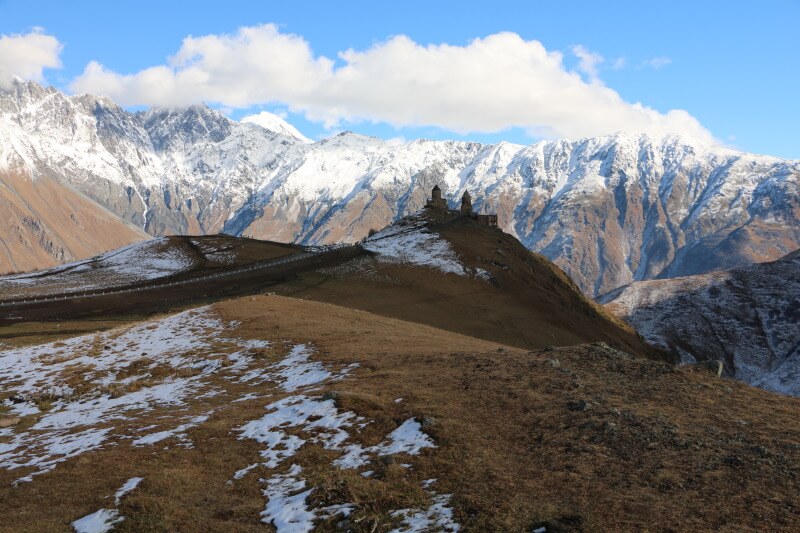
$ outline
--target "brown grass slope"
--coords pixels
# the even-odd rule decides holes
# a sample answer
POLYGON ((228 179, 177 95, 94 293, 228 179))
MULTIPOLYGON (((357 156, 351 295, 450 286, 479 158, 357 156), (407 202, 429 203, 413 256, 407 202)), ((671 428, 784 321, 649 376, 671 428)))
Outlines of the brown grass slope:
POLYGON ((468 270, 482 269, 491 275, 489 280, 474 276, 461 276, 415 265, 386 262, 375 256, 357 258, 335 268, 303 274, 275 289, 277 293, 333 303, 404 320, 408 320, 467 335, 524 348, 537 348, 602 341, 644 357, 667 360, 669 355, 646 344, 632 328, 583 295, 575 284, 560 268, 543 256, 529 251, 516 239, 498 229, 480 225, 472 219, 428 212, 423 215, 426 219, 428 231, 437 233, 450 244, 468 270))
MULTIPOLYGON (((324 303, 261 295, 214 304, 214 312, 239 324, 229 333, 239 337, 310 343, 317 347, 315 358, 335 367, 359 363, 352 376, 308 394, 334 393, 338 406, 374 421, 351 438, 370 446, 408 417, 428 420, 426 428, 438 447, 421 455, 378 462, 371 478, 331 467, 332 453, 310 442, 291 461, 302 466, 315 506, 346 502, 356 504, 345 529, 337 529, 338 518, 318 523, 318 531, 343 530, 385 532, 398 525, 389 510, 430 504, 420 486, 421 480, 437 478, 436 491, 453 494, 454 517, 466 531, 529 531, 543 525, 549 531, 798 531, 800 518, 797 494, 800 489, 800 400, 780 397, 742 384, 656 362, 632 358, 595 344, 530 352, 426 326, 324 303)), ((259 521, 265 502, 258 479, 273 474, 268 470, 234 481, 231 477, 235 469, 259 460, 260 446, 249 440, 239 440, 233 428, 264 415, 264 404, 281 396, 267 384, 253 386, 219 380, 227 394, 197 399, 186 408, 187 415, 214 409, 211 419, 187 433, 194 447, 176 446, 173 440, 152 448, 134 448, 128 439, 85 454, 14 488, 9 483, 22 473, 0 471, 0 531, 67 531, 71 521, 110 504, 109 495, 132 475, 144 477, 142 484, 122 501, 120 531, 271 531, 259 521), (270 400, 229 401, 248 392, 271 395, 270 400)), ((157 409, 149 414, 156 424, 165 413, 157 409)))
POLYGON ((66 262, 90 257, 105 251, 150 238, 147 234, 121 219, 90 199, 66 185, 44 176, 33 179, 21 173, 0 173, 0 269, 0 273, 21 272, 45 268, 66 262))

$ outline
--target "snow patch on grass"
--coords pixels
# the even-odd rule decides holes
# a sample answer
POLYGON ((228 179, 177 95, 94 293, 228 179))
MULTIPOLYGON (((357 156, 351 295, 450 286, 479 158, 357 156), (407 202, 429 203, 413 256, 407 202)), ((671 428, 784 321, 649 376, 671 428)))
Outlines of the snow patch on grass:
POLYGON ((309 361, 310 351, 305 344, 295 346, 285 358, 275 366, 276 370, 276 380, 284 390, 288 392, 292 392, 304 386, 321 383, 331 377, 331 373, 319 362, 313 362, 309 361))
POLYGON ((115 504, 119 505, 121 498, 136 488, 137 488, 143 479, 142 477, 133 477, 126 481, 115 493, 115 504))
POLYGON ((106 533, 112 530, 115 525, 125 520, 116 509, 101 509, 97 511, 72 522, 72 527, 76 533, 106 533))
POLYGON ((97 424, 124 418, 127 411, 137 410, 141 413, 152 410, 156 406, 171 406, 183 404, 186 397, 198 387, 198 380, 194 378, 172 380, 116 397, 105 395, 85 400, 69 401, 60 401, 55 404, 52 411, 43 416, 31 429, 36 430, 70 428, 97 424))
POLYGON ((485 281, 490 282, 494 279, 494 276, 489 272, 484 269, 478 268, 474 268, 474 276, 485 281))
POLYGON ((452 495, 448 494, 438 495, 432 491, 432 499, 433 503, 427 509, 421 510, 405 509, 394 511, 390 516, 397 517, 402 517, 403 521, 401 527, 391 530, 391 533, 412 533, 433 531, 454 533, 460 531, 460 525, 453 519, 453 510, 448 506, 452 495))
POLYGON ((437 234, 428 232, 423 222, 413 222, 408 225, 392 225, 377 233, 363 243, 363 247, 367 250, 378 254, 379 259, 390 262, 411 264, 433 268, 446 273, 454 273, 460 275, 466 275, 467 271, 448 242, 437 234))
POLYGON ((134 440, 132 444, 135 446, 142 446, 154 444, 170 438, 176 437, 186 444, 187 440, 185 433, 187 430, 200 424, 206 421, 209 417, 208 414, 194 417, 185 423, 178 426, 172 429, 162 431, 149 434, 134 440))
POLYGON ((276 383, 287 392, 293 392, 300 388, 321 383, 335 376, 328 370, 320 362, 310 361, 310 355, 314 352, 311 348, 304 344, 293 346, 288 354, 279 362, 264 369, 259 368, 248 371, 238 379, 239 382, 256 384, 271 381, 276 383))
POLYGON ((333 505, 317 509, 308 509, 307 497, 313 492, 313 488, 307 490, 305 480, 299 478, 303 468, 294 463, 286 474, 276 474, 265 481, 266 487, 262 492, 267 498, 267 504, 265 510, 261 514, 263 522, 273 525, 278 533, 304 533, 314 530, 314 521, 317 517, 328 518, 337 515, 348 516, 353 510, 353 506, 348 504, 333 505))
POLYGON ((57 464, 79 455, 99 448, 106 438, 111 429, 97 429, 93 428, 74 433, 63 431, 50 432, 38 435, 27 432, 15 435, 10 442, 0 444, 0 467, 10 470, 26 467, 35 468, 35 471, 16 480, 15 484, 22 482, 31 482, 33 477, 53 470, 57 464))
POLYGON ((314 489, 305 489, 305 481, 297 478, 303 469, 297 464, 291 466, 289 473, 283 475, 277 474, 266 480, 266 488, 262 491, 268 500, 265 510, 261 512, 263 522, 272 524, 278 533, 304 533, 314 530, 315 513, 307 508, 306 499, 314 489))
POLYGON ((432 440, 421 429, 421 424, 414 419, 408 419, 390 434, 384 442, 372 447, 364 447, 359 444, 352 444, 346 447, 346 453, 341 457, 335 460, 334 464, 343 468, 358 468, 370 462, 370 455, 378 455, 383 456, 404 453, 410 455, 418 455, 423 448, 436 448, 432 440))
MULTIPOLYGON (((106 533, 112 530, 116 524, 121 523, 125 518, 115 509, 102 509, 97 511, 72 522, 71 526, 76 533, 106 533)), ((115 505, 119 506, 122 497, 136 488, 143 479, 140 477, 135 477, 126 481, 115 493, 115 505)))
POLYGON ((318 400, 301 395, 283 398, 267 406, 268 413, 261 418, 250 422, 239 428, 240 438, 252 439, 267 446, 259 452, 265 460, 262 464, 268 468, 275 468, 285 459, 294 455, 307 441, 303 438, 286 433, 285 429, 296 428, 308 433, 313 432, 312 436, 308 437, 309 441, 322 444, 326 449, 337 449, 349 436, 345 429, 360 419, 352 412, 339 413, 333 400, 318 400))

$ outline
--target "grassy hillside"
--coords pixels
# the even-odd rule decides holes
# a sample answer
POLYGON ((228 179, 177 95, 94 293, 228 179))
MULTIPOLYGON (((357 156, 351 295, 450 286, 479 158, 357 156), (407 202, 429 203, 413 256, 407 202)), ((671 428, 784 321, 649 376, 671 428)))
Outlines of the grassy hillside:
MULTIPOLYGON (((311 513, 319 530, 387 531, 404 525, 404 517, 426 518, 445 531, 456 523, 468 531, 529 531, 538 526, 550 531, 686 530, 797 530, 800 448, 800 400, 781 397, 705 373, 631 357, 600 344, 529 351, 345 307, 281 296, 254 296, 225 301, 206 308, 45 347, 32 360, 47 362, 41 369, 15 368, 17 379, 5 378, 7 396, 22 397, 40 412, 15 416, 9 401, 0 419, 21 418, 0 436, 0 498, 10 510, 0 525, 2 531, 67 531, 71 522, 103 508, 124 515, 119 531, 256 531, 277 520, 268 503, 311 513), (93 435, 97 440, 66 459, 48 446, 49 438, 60 435, 61 443, 93 435), (71 387, 69 394, 19 381, 31 373, 71 387), (418 449, 398 445, 398 430, 411 427, 418 449), (136 488, 115 503, 113 493, 133 478, 143 478, 136 488), (117 377, 111 384, 104 378, 110 370, 117 377), (8 469, 8 461, 30 465, 8 469), (356 468, 341 467, 346 456, 356 468), (348 517, 336 510, 348 504, 348 517)), ((289 512, 289 526, 309 517, 289 512)))
POLYGON ((333 268, 304 273, 273 289, 280 294, 313 299, 433 326, 455 332, 519 347, 534 348, 602 341, 644 357, 666 360, 671 356, 646 344, 631 327, 585 297, 563 271, 543 256, 528 251, 518 240, 496 228, 483 226, 470 219, 434 213, 424 213, 424 231, 436 235, 450 246, 465 269, 461 276, 403 261, 387 261, 378 256, 360 257, 333 268))

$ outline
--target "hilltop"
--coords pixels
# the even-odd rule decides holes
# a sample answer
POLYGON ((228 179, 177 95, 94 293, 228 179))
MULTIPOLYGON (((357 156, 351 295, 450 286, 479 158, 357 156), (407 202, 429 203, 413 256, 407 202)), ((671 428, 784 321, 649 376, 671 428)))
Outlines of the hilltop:
POLYGON ((463 334, 525 348, 538 348, 602 341, 648 357, 663 359, 669 356, 645 344, 632 328, 583 295, 579 289, 560 268, 543 256, 530 252, 518 240, 496 228, 487 227, 469 218, 432 211, 426 211, 405 218, 366 239, 361 246, 372 255, 359 256, 332 268, 304 273, 273 289, 279 294, 312 299, 364 310, 386 316, 418 322, 463 334))
POLYGON ((184 280, 241 267, 255 262, 277 258, 301 252, 302 248, 295 245, 221 236, 170 236, 143 241, 89 258, 45 270, 0 277, 0 294, 3 300, 13 300, 58 294, 66 294, 107 289, 122 289, 168 281, 184 280))

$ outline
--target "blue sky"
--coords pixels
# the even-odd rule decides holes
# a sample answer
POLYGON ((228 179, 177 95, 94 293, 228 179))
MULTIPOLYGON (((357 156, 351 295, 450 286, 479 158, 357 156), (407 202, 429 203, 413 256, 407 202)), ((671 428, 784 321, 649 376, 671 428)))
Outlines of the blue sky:
MULTIPOLYGON (((48 2, 0 0, 0 34, 24 34, 36 26, 62 43, 61 68, 44 70, 45 81, 69 92, 91 60, 120 77, 166 63, 180 48, 186 36, 233 35, 241 28, 273 23, 281 34, 293 34, 307 43, 315 57, 331 58, 334 70, 348 64, 339 54, 349 48, 362 53, 380 46, 393 36, 404 35, 420 47, 443 44, 467 48, 473 40, 511 31, 525 43, 537 41, 549 52, 562 52, 564 72, 579 73, 585 82, 613 90, 626 104, 640 103, 664 115, 675 108, 685 110, 716 139, 738 149, 790 158, 800 158, 800 100, 797 95, 800 87, 800 1, 733 2, 456 2, 237 2, 130 2, 48 2), (575 46, 605 59, 581 69, 575 46)), ((390 97, 367 108, 359 104, 331 116, 328 108, 351 105, 340 92, 310 102, 307 94, 279 98, 250 96, 244 104, 219 103, 234 119, 264 109, 283 113, 292 108, 286 118, 308 136, 317 139, 341 128, 386 138, 444 138, 531 143, 541 134, 536 124, 501 126, 515 120, 495 121, 488 117, 462 121, 456 116, 394 114, 390 97)), ((597 131, 598 124, 579 124, 580 118, 566 114, 557 118, 547 136, 597 131)), ((474 112, 469 98, 481 98, 479 93, 463 100, 466 104, 456 112, 466 117, 474 112)), ((505 80, 497 81, 499 99, 518 97, 504 94, 505 80)), ((531 91, 537 90, 534 70, 528 78, 511 77, 517 81, 531 80, 531 91)), ((120 91, 135 103, 137 93, 127 86, 120 91)), ((535 121, 549 114, 544 110, 524 120, 535 121)), ((474 110, 475 115, 492 113, 494 108, 474 110)), ((84 87, 106 87, 93 79, 84 87)), ((557 105, 572 106, 568 97, 557 105)), ((268 94, 284 94, 278 88, 268 94)))

